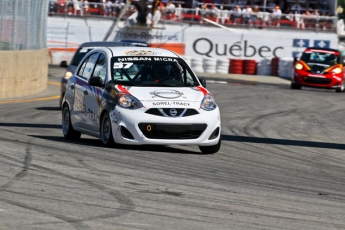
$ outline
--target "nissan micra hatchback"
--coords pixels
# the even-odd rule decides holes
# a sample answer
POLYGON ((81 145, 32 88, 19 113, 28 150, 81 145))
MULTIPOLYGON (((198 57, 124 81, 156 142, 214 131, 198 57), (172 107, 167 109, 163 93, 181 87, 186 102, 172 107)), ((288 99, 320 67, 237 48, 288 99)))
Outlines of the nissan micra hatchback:
POLYGON ((303 53, 301 57, 297 62, 294 69, 294 74, 292 78, 291 87, 293 89, 301 89, 302 86, 320 88, 331 89, 335 89, 336 92, 344 92, 345 88, 344 75, 344 69, 343 60, 341 55, 339 51, 334 49, 318 48, 308 47, 303 53))
POLYGON ((175 53, 164 49, 137 47, 109 47, 107 48, 97 48, 89 52, 81 61, 72 77, 68 79, 65 95, 62 102, 62 127, 63 135, 68 139, 80 138, 81 134, 87 134, 100 138, 105 145, 113 146, 115 144, 140 145, 148 144, 152 145, 198 145, 202 153, 215 153, 219 151, 221 144, 221 125, 220 112, 213 96, 206 88, 206 80, 198 79, 191 69, 181 57, 175 53))

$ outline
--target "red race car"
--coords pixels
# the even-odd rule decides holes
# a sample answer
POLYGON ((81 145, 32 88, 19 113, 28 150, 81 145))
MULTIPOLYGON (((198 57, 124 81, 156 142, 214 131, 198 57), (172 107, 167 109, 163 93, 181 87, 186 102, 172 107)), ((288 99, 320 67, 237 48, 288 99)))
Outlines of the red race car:
POLYGON ((333 49, 308 47, 303 53, 302 55, 295 65, 294 69, 294 73, 291 84, 291 89, 301 89, 302 86, 309 87, 313 87, 329 89, 334 89, 338 92, 344 92, 345 88, 344 75, 345 69, 343 63, 343 59, 341 55, 339 50, 333 49))

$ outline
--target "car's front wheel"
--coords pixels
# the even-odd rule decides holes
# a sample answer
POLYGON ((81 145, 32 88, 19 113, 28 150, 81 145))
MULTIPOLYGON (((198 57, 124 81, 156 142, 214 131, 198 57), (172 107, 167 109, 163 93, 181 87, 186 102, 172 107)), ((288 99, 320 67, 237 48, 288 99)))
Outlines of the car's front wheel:
POLYGON ((70 112, 69 108, 67 104, 66 103, 63 107, 62 114, 62 128, 63 134, 66 139, 79 139, 81 135, 81 133, 77 131, 74 130, 72 125, 70 116, 70 112))
POLYGON ((199 146, 200 151, 204 154, 213 154, 218 152, 220 148, 221 144, 221 139, 219 139, 218 143, 216 145, 208 146, 199 146))
POLYGON ((101 139, 103 144, 109 147, 113 146, 115 143, 113 137, 112 131, 112 127, 110 117, 108 112, 107 112, 103 115, 101 124, 100 133, 101 139))
POLYGON ((290 88, 293 89, 300 89, 303 87, 300 85, 295 83, 291 83, 291 84, 290 88))
POLYGON ((345 81, 343 81, 341 86, 336 88, 336 92, 338 93, 343 92, 345 91, 345 81))

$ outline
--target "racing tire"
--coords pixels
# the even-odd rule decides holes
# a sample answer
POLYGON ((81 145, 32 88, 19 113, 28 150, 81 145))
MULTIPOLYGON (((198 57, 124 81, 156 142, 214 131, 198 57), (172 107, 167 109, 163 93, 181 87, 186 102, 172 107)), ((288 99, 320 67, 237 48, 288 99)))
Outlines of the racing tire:
POLYGON ((74 130, 72 125, 70 116, 70 112, 69 108, 67 104, 66 103, 63 107, 62 112, 62 128, 63 134, 66 139, 72 140, 76 140, 80 138, 81 134, 80 132, 74 130))
POLYGON ((102 118, 100 130, 100 134, 102 142, 105 146, 110 147, 114 146, 115 144, 113 137, 112 130, 111 120, 108 112, 106 112, 103 116, 102 118))
POLYGON ((335 89, 337 90, 334 92, 339 93, 340 93, 345 91, 345 82, 343 81, 341 86, 335 89))
POLYGON ((206 146, 199 146, 200 151, 204 154, 213 154, 218 152, 220 148, 221 144, 221 139, 219 139, 218 143, 216 145, 206 146))
POLYGON ((290 88, 293 89, 299 89, 299 90, 303 87, 300 85, 295 83, 291 83, 291 84, 290 88))

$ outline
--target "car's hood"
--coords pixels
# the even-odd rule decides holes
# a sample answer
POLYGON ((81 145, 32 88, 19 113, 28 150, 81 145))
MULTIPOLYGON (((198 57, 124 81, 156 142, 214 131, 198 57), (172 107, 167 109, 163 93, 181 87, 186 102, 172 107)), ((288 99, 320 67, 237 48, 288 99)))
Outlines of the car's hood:
POLYGON ((174 101, 197 102, 201 102, 204 97, 208 92, 206 89, 200 86, 192 87, 140 87, 126 86, 116 85, 116 87, 119 91, 126 92, 126 91, 141 101, 174 101))
POLYGON ((319 74, 323 73, 324 71, 330 67, 332 66, 327 64, 322 63, 318 63, 308 62, 309 63, 305 63, 310 67, 312 73, 319 74))

